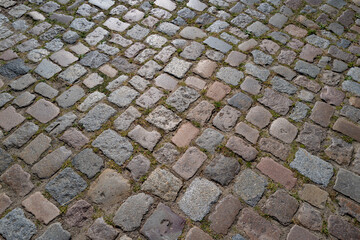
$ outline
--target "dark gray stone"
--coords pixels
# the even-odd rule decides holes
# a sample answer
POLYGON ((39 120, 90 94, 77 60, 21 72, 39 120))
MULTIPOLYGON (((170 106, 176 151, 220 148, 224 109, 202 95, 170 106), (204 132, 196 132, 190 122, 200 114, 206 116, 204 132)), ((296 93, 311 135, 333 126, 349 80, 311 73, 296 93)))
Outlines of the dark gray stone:
POLYGON ((85 130, 90 132, 94 131, 99 130, 104 123, 112 116, 116 113, 116 110, 106 104, 102 103, 101 103, 97 105, 86 114, 85 117, 79 120, 79 124, 81 124, 85 129, 85 130))
POLYGON ((16 60, 12 60, 1 66, 0 67, 0 75, 1 75, 7 78, 13 79, 17 77, 25 74, 29 72, 31 69, 25 65, 24 61, 21 59, 14 59, 16 60))
POLYGON ((222 155, 217 155, 206 168, 204 172, 205 176, 221 184, 222 185, 228 185, 230 182, 240 170, 240 165, 238 161, 234 158, 228 157, 226 157, 222 155))
POLYGON ((0 234, 7 240, 30 240, 32 236, 37 232, 35 224, 25 217, 23 210, 19 208, 16 208, 13 210, 0 220, 0 234))
POLYGON ((0 148, 0 174, 2 174, 10 165, 13 161, 13 159, 4 149, 0 148))
POLYGON ((98 68, 110 60, 108 56, 97 51, 92 51, 88 53, 80 60, 80 64, 87 66, 91 68, 98 68))
POLYGON ((245 94, 241 92, 238 92, 229 99, 227 100, 228 104, 239 109, 241 111, 247 111, 251 106, 253 102, 252 98, 245 94))
POLYGON ((75 171, 68 167, 67 167, 56 176, 56 177, 46 184, 45 190, 50 193, 50 194, 61 206, 69 204, 71 200, 77 196, 78 194, 86 189, 87 185, 86 181, 81 178, 75 171))
POLYGON ((76 169, 77 169, 83 173, 89 178, 93 178, 104 166, 104 162, 102 158, 93 152, 93 150, 89 148, 85 149, 79 153, 72 159, 72 163, 76 169))
POLYGON ((359 203, 360 203, 360 193, 359 189, 360 185, 360 176, 354 173, 342 168, 340 168, 338 173, 336 179, 334 187, 335 190, 349 197, 359 203))
POLYGON ((35 240, 70 240, 71 236, 71 234, 67 231, 63 229, 61 223, 57 222, 50 225, 42 235, 38 238, 35 240))

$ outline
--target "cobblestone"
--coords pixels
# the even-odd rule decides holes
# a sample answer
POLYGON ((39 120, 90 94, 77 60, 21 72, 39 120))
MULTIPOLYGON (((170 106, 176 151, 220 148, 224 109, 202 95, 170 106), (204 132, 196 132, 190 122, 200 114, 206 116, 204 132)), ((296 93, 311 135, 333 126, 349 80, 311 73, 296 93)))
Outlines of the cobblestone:
POLYGON ((360 171, 359 143, 360 139, 360 71, 358 58, 360 51, 357 35, 360 31, 359 9, 360 1, 330 0, 209 0, 158 0, 154 1, 130 0, 75 0, 34 0, 24 1, 0 0, 0 138, 3 146, 0 150, 1 193, 0 198, 0 238, 9 239, 178 239, 307 239, 358 239, 359 228, 354 222, 359 220, 358 180, 360 171), (56 210, 50 218, 43 218, 46 208, 35 205, 54 206, 56 210), (19 211, 12 220, 5 220, 15 211, 19 211))

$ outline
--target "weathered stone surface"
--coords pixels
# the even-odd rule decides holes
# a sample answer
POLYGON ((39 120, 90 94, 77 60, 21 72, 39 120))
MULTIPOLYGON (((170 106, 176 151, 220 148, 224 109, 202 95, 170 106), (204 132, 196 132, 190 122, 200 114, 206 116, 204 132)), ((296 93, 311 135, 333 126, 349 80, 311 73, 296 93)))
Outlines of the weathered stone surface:
POLYGON ((49 201, 39 192, 35 192, 22 202, 22 204, 25 208, 28 211, 35 215, 36 218, 41 221, 47 224, 52 220, 57 217, 60 213, 60 210, 53 204, 49 201))
POLYGON ((269 221, 259 215, 253 210, 250 208, 244 208, 241 212, 237 225, 237 227, 243 230, 250 238, 257 239, 280 239, 281 231, 278 227, 274 225, 269 221))
POLYGON ((333 175, 333 168, 331 164, 323 160, 316 156, 312 155, 301 147, 295 154, 295 159, 290 163, 290 167, 296 169, 302 174, 309 178, 316 183, 325 186, 327 186, 330 180, 333 175))
POLYGON ((93 202, 100 205, 104 208, 110 208, 121 201, 126 198, 130 189, 130 185, 127 180, 119 173, 112 169, 105 169, 95 181, 91 185, 88 191, 88 194, 93 202))
POLYGON ((121 166, 127 159, 129 159, 133 151, 133 147, 129 141, 129 140, 123 137, 122 137, 114 131, 109 129, 104 131, 92 142, 92 146, 99 148, 106 156, 115 161, 115 163, 116 163, 121 166))
POLYGON ((235 176, 239 173, 240 169, 240 165, 238 161, 234 158, 226 157, 222 155, 219 155, 214 158, 206 168, 204 172, 205 176, 221 184, 222 185, 228 185, 235 176))
POLYGON ((120 207, 116 212, 113 220, 116 225, 120 227, 125 231, 132 231, 139 227, 144 216, 148 211, 151 205, 153 204, 154 200, 151 196, 143 193, 139 193, 128 198, 120 207))
POLYGON ((74 85, 67 90, 62 93, 61 95, 56 98, 56 101, 60 107, 65 108, 71 107, 72 106, 84 96, 85 94, 84 89, 77 85, 74 85))
POLYGON ((358 189, 359 188, 360 176, 357 175, 349 171, 342 168, 340 168, 338 173, 336 179, 334 187, 335 190, 343 194, 360 203, 360 197, 358 189))
POLYGON ((326 155, 340 164, 344 164, 348 165, 350 162, 353 151, 353 147, 352 144, 346 142, 338 138, 331 138, 332 144, 326 149, 325 150, 326 155))
POLYGON ((46 123, 50 121, 56 117, 60 112, 59 108, 57 106, 50 102, 43 99, 41 99, 38 101, 30 107, 28 108, 26 112, 42 123, 46 123))
POLYGON ((156 108, 146 117, 146 121, 147 121, 159 128, 160 128, 166 131, 170 131, 174 130, 177 126, 182 120, 182 119, 170 110, 161 105, 156 108))
POLYGON ((157 207, 150 217, 146 221, 142 228, 139 231, 149 239, 177 239, 182 233, 185 224, 185 220, 172 211, 169 207, 162 203, 159 203, 157 207), (170 223, 165 225, 164 226, 163 222, 170 223))
POLYGON ((360 232, 358 228, 357 228, 353 225, 340 217, 335 215, 331 215, 328 219, 328 223, 327 221, 329 233, 339 239, 358 239, 360 236, 360 232))
POLYGON ((0 214, 2 214, 12 203, 11 199, 4 193, 1 193, 0 196, 0 214))
POLYGON ((217 131, 210 128, 208 128, 204 130, 204 131, 196 140, 196 144, 202 148, 203 148, 212 153, 214 152, 216 147, 223 141, 224 137, 224 135, 217 131))
POLYGON ((67 205, 75 197, 81 192, 85 190, 87 186, 87 184, 75 171, 68 167, 67 167, 54 178, 46 184, 45 190, 50 193, 51 196, 61 205, 67 205))
POLYGON ((275 181, 281 184, 286 188, 289 190, 293 188, 295 186, 297 179, 293 176, 293 172, 287 168, 276 162, 272 159, 268 157, 265 157, 261 159, 260 163, 258 163, 256 167, 264 174, 268 176, 275 181))
POLYGON ((145 182, 141 185, 141 190, 146 191, 148 191, 157 196, 167 201, 173 201, 177 196, 178 192, 182 186, 182 181, 173 175, 173 174, 166 170, 160 168, 156 168, 150 175, 145 182))
POLYGON ((156 160, 162 164, 164 164, 168 165, 174 162, 176 159, 180 154, 174 145, 170 143, 165 143, 162 147, 157 150, 153 152, 153 156, 157 159, 156 160))
POLYGON ((71 238, 71 234, 67 231, 63 229, 61 223, 57 222, 50 225, 46 230, 37 240, 44 240, 48 239, 61 240, 68 240, 71 238))
POLYGON ((303 226, 312 230, 321 230, 322 224, 322 219, 321 212, 317 210, 308 204, 307 203, 303 203, 300 207, 297 213, 297 215, 296 217, 303 226))
POLYGON ((173 169, 176 172, 183 178, 187 180, 192 177, 201 166, 204 161, 206 160, 207 156, 195 147, 190 147, 180 159, 174 164, 173 169))
POLYGON ((150 160, 142 155, 143 154, 140 154, 136 156, 132 158, 132 159, 127 166, 127 167, 131 172, 133 179, 138 180, 147 173, 150 167, 150 160))
POLYGON ((103 167, 104 166, 103 159, 93 152, 93 150, 89 148, 85 149, 79 153, 72 159, 72 163, 76 169, 77 169, 83 173, 89 178, 93 178, 103 167))
POLYGON ((6 184, 19 196, 24 196, 28 194, 34 187, 34 186, 30 179, 30 174, 23 170, 21 166, 17 164, 14 164, 3 173, 0 178, 2 182, 6 184))
POLYGON ((276 92, 269 88, 265 89, 264 95, 262 98, 258 99, 259 102, 275 111, 276 112, 282 115, 285 115, 289 110, 289 109, 293 102, 288 98, 276 92))
POLYGON ((353 138, 358 141, 360 141, 360 127, 349 121, 344 118, 340 118, 334 123, 333 128, 336 131, 338 131, 348 136, 353 138))
POLYGON ((79 227, 83 226, 86 221, 91 218, 94 212, 94 208, 89 203, 84 200, 80 200, 76 202, 70 207, 69 207, 65 215, 65 223, 70 226, 75 226, 79 227))
POLYGON ((228 148, 240 156, 246 161, 251 161, 255 159, 258 153, 258 151, 253 147, 240 138, 233 136, 232 137, 231 136, 226 144, 227 149, 228 148))
POLYGON ((290 230, 290 231, 287 236, 287 240, 294 240, 302 238, 301 239, 313 240, 317 240, 320 239, 309 231, 304 228, 297 225, 294 225, 290 230))
POLYGON ((25 119, 21 114, 17 113, 17 112, 14 107, 10 106, 0 112, 0 125, 5 131, 9 131, 13 128, 22 123, 25 119))
POLYGON ((355 202, 348 199, 349 198, 341 197, 340 197, 336 200, 339 200, 339 204, 340 208, 339 210, 340 214, 347 214, 357 219, 357 220, 360 219, 360 208, 359 204, 355 203, 355 202))
POLYGON ((226 234, 228 230, 234 221, 238 213, 242 208, 240 201, 235 197, 234 196, 229 194, 224 198, 216 205, 215 209, 211 215, 210 213, 209 220, 211 224, 210 223, 210 228, 217 233, 224 234, 226 234))
POLYGON ((262 151, 270 152, 271 153, 275 156, 279 158, 284 161, 286 160, 290 153, 290 147, 272 138, 261 138, 259 141, 259 146, 262 151))
POLYGON ((31 122, 27 122, 22 125, 14 132, 4 140, 3 141, 4 146, 8 148, 13 147, 19 148, 24 145, 27 141, 29 141, 32 136, 38 131, 39 127, 35 124, 31 122))
POLYGON ((309 149, 314 151, 318 151, 321 149, 321 145, 322 141, 324 141, 326 137, 326 133, 325 129, 316 125, 309 123, 305 123, 296 140, 297 141, 303 144, 309 149))
POLYGON ((166 103, 175 108, 177 111, 182 112, 186 110, 190 105, 193 102, 200 97, 200 94, 195 90, 191 88, 187 87, 180 87, 172 94, 167 98, 166 103))
POLYGON ((273 121, 270 127, 270 134, 282 141, 286 143, 290 143, 294 140, 296 136, 298 131, 297 128, 284 118, 278 118, 274 121, 273 121))
POLYGON ((131 139, 137 142, 143 147, 151 151, 153 150, 157 143, 160 139, 161 138, 161 134, 156 131, 148 131, 139 125, 137 125, 134 129, 129 132, 128 135, 131 139))
POLYGON ((190 229, 185 238, 185 240, 211 240, 212 238, 206 233, 199 228, 195 226, 190 229))
POLYGON ((249 169, 246 169, 240 173, 236 179, 233 188, 234 194, 235 194, 242 199, 248 204, 251 206, 255 206, 261 198, 264 192, 267 185, 267 180, 263 177, 257 174, 253 171, 249 169))
POLYGON ((59 170, 65 161, 69 158, 72 153, 72 151, 65 148, 67 147, 63 146, 62 146, 47 155, 34 165, 31 169, 39 178, 48 178, 50 177, 59 170))
POLYGON ((278 190, 268 198, 268 199, 263 207, 263 209, 264 213, 268 214, 273 217, 277 219, 281 224, 285 225, 289 225, 291 222, 292 218, 296 212, 299 206, 299 204, 296 199, 292 197, 284 190, 278 190))
POLYGON ((20 208, 16 208, 10 212, 4 217, 0 220, 0 233, 5 239, 10 240, 16 240, 20 239, 29 240, 37 232, 35 224, 31 221, 25 217, 23 210, 20 208))
POLYGON ((235 125, 237 121, 241 114, 241 112, 230 106, 227 105, 223 108, 222 108, 214 118, 213 121, 213 125, 222 131, 230 131, 235 125))
POLYGON ((185 193, 178 203, 181 210, 194 221, 200 221, 209 213, 211 205, 217 201, 221 193, 221 191, 214 183, 207 180, 203 178, 195 178, 187 189, 185 193))

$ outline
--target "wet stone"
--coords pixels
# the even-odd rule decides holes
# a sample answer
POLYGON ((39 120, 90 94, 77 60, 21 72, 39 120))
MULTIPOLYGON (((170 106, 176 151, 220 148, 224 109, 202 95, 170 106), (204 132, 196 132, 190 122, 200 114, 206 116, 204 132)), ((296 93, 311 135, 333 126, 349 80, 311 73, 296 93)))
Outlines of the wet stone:
POLYGON ((6 239, 11 240, 24 239, 28 240, 37 232, 35 224, 31 221, 25 217, 23 210, 20 208, 15 208, 4 217, 0 220, 0 234, 6 239))
POLYGON ((28 194, 34 187, 30 179, 30 174, 24 171, 20 165, 16 164, 14 165, 13 165, 4 172, 0 177, 2 182, 6 184, 19 196, 24 196, 28 194))
POLYGON ((214 183, 207 180, 203 178, 195 178, 187 189, 185 193, 178 203, 181 210, 194 221, 201 221, 209 212, 212 204, 214 204, 218 199, 221 193, 221 191, 214 183))
POLYGON ((142 184, 141 189, 143 191, 147 191, 159 197, 160 197, 166 201, 172 201, 176 199, 178 192, 182 186, 182 181, 176 177, 171 173, 165 169, 157 168, 150 175, 144 183, 142 184))
POLYGON ((204 172, 205 176, 219 183, 224 186, 224 185, 228 185, 235 176, 239 173, 240 169, 240 165, 238 161, 234 158, 228 157, 226 157, 222 155, 219 155, 214 158, 206 168, 204 172))
POLYGON ((263 177, 257 174, 253 171, 249 169, 246 169, 240 173, 235 180, 235 183, 233 187, 234 194, 235 194, 242 199, 248 204, 251 206, 255 206, 261 198, 264 192, 267 185, 267 180, 263 177))
POLYGON ((323 160, 318 157, 311 154, 304 149, 300 148, 295 155, 295 159, 290 163, 290 167, 296 169, 302 174, 310 179, 316 183, 325 186, 327 186, 330 180, 333 175, 333 168, 331 164, 323 160))
POLYGON ((120 166, 128 159, 129 159, 133 151, 133 148, 130 142, 126 138, 122 137, 114 131, 109 129, 104 131, 92 142, 92 146, 95 147, 99 148, 106 156, 113 160, 120 166))

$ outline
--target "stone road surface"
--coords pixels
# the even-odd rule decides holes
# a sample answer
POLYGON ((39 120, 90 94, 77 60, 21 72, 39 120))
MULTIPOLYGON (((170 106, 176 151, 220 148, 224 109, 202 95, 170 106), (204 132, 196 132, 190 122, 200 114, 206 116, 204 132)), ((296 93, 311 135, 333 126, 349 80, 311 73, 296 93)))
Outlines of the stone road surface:
POLYGON ((224 239, 229 240, 260 239, 312 240, 321 239, 360 240, 360 57, 360 0, 35 0, 0 0, 0 240, 65 240, 69 239, 124 240, 171 240, 175 239, 196 240, 224 239))

